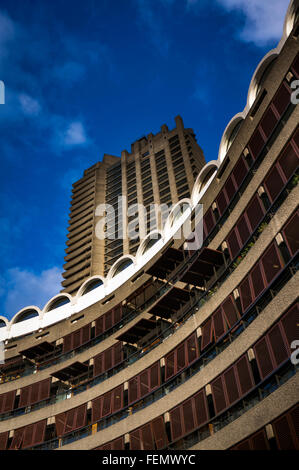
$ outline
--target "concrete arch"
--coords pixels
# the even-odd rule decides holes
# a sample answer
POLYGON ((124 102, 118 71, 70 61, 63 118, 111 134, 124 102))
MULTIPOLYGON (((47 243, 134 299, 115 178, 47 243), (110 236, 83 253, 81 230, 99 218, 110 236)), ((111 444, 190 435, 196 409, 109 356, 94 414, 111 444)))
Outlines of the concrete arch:
MULTIPOLYGON (((74 302, 73 298, 70 294, 66 293, 60 293, 50 299, 44 307, 42 313, 43 311, 43 314, 48 312, 52 310, 53 309, 52 307, 61 297, 61 299, 66 298, 68 299, 70 304, 72 305, 74 302)), ((59 307, 54 307, 57 308, 59 307)))
POLYGON ((132 261, 121 271, 120 272, 124 271, 131 265, 136 265, 136 259, 134 256, 127 254, 119 258, 111 267, 108 273, 107 278, 107 282, 115 277, 115 276, 120 273, 116 273, 119 267, 127 261, 132 261))
MULTIPOLYGON (((7 329, 9 326, 9 322, 7 318, 3 316, 0 316, 0 326, 1 324, 3 325, 3 322, 6 326, 7 329)), ((3 327, 4 329, 4 326, 2 326, 3 327)), ((0 327, 1 329, 1 325, 0 327)))
MULTIPOLYGON (((89 285, 92 284, 97 281, 101 281, 102 283, 103 288, 105 284, 105 278, 102 276, 98 275, 94 275, 83 282, 76 295, 77 299, 78 298, 86 294, 86 289, 88 289, 89 285)), ((98 287, 100 287, 99 285, 98 287)))
POLYGON ((282 36, 283 44, 287 38, 290 34, 294 26, 296 20, 296 16, 298 16, 299 14, 299 10, 298 12, 299 6, 299 0, 292 0, 289 5, 284 22, 283 33, 283 38, 282 36))
POLYGON ((21 309, 21 310, 17 312, 11 320, 10 323, 12 325, 28 319, 37 317, 41 318, 41 311, 38 307, 34 306, 28 306, 21 309), (37 314, 33 316, 35 317, 29 317, 30 313, 31 312, 35 312, 37 314), (26 318, 26 314, 28 313, 28 318, 26 318))
POLYGON ((167 218, 164 228, 163 227, 165 237, 169 237, 171 234, 173 230, 175 222, 178 222, 183 216, 184 213, 187 218, 187 210, 191 215, 192 211, 192 203, 190 198, 184 198, 176 203, 172 208, 167 218), (181 215, 178 209, 181 206, 187 206, 181 215))
POLYGON ((194 208, 197 205, 200 199, 209 186, 212 181, 216 175, 217 171, 219 167, 219 163, 216 159, 212 161, 208 162, 198 175, 193 188, 191 198, 192 204, 194 208), (211 174, 207 180, 207 177, 211 171, 211 174), (212 170, 214 170, 213 174, 212 170))
POLYGON ((257 96, 259 89, 259 85, 264 73, 273 60, 277 57, 293 28, 295 23, 296 17, 298 14, 299 0, 292 0, 289 5, 284 22, 282 37, 276 48, 267 53, 256 67, 249 86, 246 105, 243 111, 235 115, 228 124, 222 136, 219 148, 218 159, 221 163, 225 157, 227 151, 226 146, 228 130, 235 121, 239 119, 245 119, 249 111, 257 96))
POLYGON ((249 87, 247 98, 247 108, 249 109, 253 104, 261 88, 262 84, 266 77, 265 74, 267 71, 270 72, 270 68, 274 63, 278 55, 276 48, 267 53, 262 60, 258 65, 251 80, 249 87))
POLYGON ((226 155, 231 145, 237 134, 237 131, 232 141, 231 139, 232 135, 236 129, 241 123, 244 120, 243 113, 238 113, 240 114, 235 115, 228 124, 222 136, 219 148, 219 158, 221 162, 222 162, 226 155))
POLYGON ((160 240, 163 239, 163 235, 162 231, 156 229, 151 232, 144 238, 140 244, 136 253, 136 259, 138 260, 144 255, 147 250, 148 245, 151 243, 151 240, 155 240, 154 241, 153 245, 160 240), (156 237, 156 238, 153 237, 157 236, 156 237))

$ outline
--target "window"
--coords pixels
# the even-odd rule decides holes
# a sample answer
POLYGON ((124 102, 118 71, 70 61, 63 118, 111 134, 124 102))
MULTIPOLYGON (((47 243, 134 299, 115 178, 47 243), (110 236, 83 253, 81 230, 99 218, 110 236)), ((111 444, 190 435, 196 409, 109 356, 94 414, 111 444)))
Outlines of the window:
POLYGON ((295 331, 297 322, 296 323, 296 318, 298 315, 298 304, 296 304, 290 308, 280 321, 272 327, 268 333, 260 340, 257 343, 254 347, 255 354, 260 375, 263 380, 266 377, 270 374, 285 361, 288 359, 291 353, 290 344, 290 339, 293 340, 293 332, 290 336, 290 330, 295 331))
POLYGON ((239 288, 243 313, 251 304, 272 281, 276 275, 280 272, 283 266, 279 252, 276 243, 272 243, 266 251, 259 262, 255 266, 250 273, 240 285, 239 288))
POLYGON ((95 450, 105 450, 109 451, 114 450, 123 450, 125 449, 123 436, 119 438, 114 440, 94 449, 95 450))
POLYGON ((66 434, 73 431, 80 429, 86 425, 87 409, 86 403, 82 405, 55 416, 56 428, 56 433, 57 437, 61 437, 66 434))
POLYGON ((267 192, 269 198, 271 202, 273 202, 284 187, 284 180, 282 175, 277 164, 271 170, 267 176, 264 182, 264 185, 267 192))
POLYGON ((122 306, 120 303, 119 305, 115 307, 111 310, 107 312, 103 315, 99 317, 96 321, 95 331, 95 335, 98 336, 106 331, 121 320, 122 314, 122 306))
POLYGON ((30 447, 39 444, 43 442, 45 437, 46 424, 47 420, 43 420, 33 424, 28 425, 22 428, 18 429, 14 431, 14 435, 9 449, 22 449, 30 447))
POLYGON ((230 294, 226 299, 220 306, 212 315, 206 322, 202 327, 202 333, 201 350, 205 349, 206 347, 214 341, 218 341, 226 332, 229 329, 237 322, 240 317, 238 310, 233 298, 230 294))
POLYGON ((63 353, 65 353, 73 350, 88 342, 90 338, 91 325, 89 324, 71 333, 63 338, 63 353))
POLYGON ((171 377, 176 374, 182 369, 186 367, 194 361, 199 355, 197 338, 195 333, 190 336, 190 337, 177 347, 165 357, 165 379, 167 380, 171 377))
POLYGON ((100 375, 110 369, 122 362, 123 358, 123 352, 122 343, 118 342, 113 346, 106 350, 101 353, 94 358, 94 377, 100 375))
POLYGON ((16 393, 16 391, 15 390, 0 395, 0 414, 9 412, 13 410, 14 409, 14 405, 16 393))
POLYGON ((129 404, 143 397, 155 389, 160 385, 160 370, 159 361, 152 366, 131 379, 129 380, 128 387, 128 402, 129 404))
POLYGON ((279 158, 278 163, 281 170, 286 181, 290 178, 297 169, 298 168, 299 158, 299 150, 295 142, 295 138, 299 136, 299 131, 297 131, 297 135, 295 135, 295 137, 287 146, 281 157, 279 158))
POLYGON ((203 424, 208 421, 209 417, 206 396, 203 389, 192 397, 174 409, 170 411, 170 422, 172 441, 177 440, 203 424))
POLYGON ((160 416, 149 423, 133 431, 129 434, 130 438, 130 450, 149 450, 162 449, 167 446, 168 443, 163 416, 160 416))
POLYGON ((224 212, 229 202, 229 201, 227 198, 224 190, 222 190, 218 195, 216 199, 217 205, 220 214, 221 216, 224 212))
POLYGON ((231 450, 241 450, 239 451, 246 450, 270 450, 270 447, 265 429, 262 429, 250 437, 238 444, 231 448, 231 450))
POLYGON ((272 424, 276 441, 278 445, 279 450, 299 450, 298 420, 299 405, 296 405, 295 407, 275 420, 272 424))
POLYGON ((211 383, 212 395, 216 414, 221 412, 240 399, 240 398, 254 387, 254 382, 249 362, 246 353, 231 367, 218 377, 211 383))
POLYGON ((29 406, 40 401, 48 399, 50 396, 50 391, 51 379, 49 378, 43 381, 38 382, 28 386, 21 389, 20 393, 20 397, 19 406, 20 408, 29 406))
POLYGON ((123 385, 122 385, 105 394, 93 400, 92 401, 92 423, 96 423, 98 421, 102 418, 112 413, 119 411, 123 406, 123 385))
POLYGON ((299 246, 298 228, 299 226, 299 212, 297 211, 291 218, 289 222, 286 225, 283 230, 283 232, 286 243, 291 255, 293 256, 298 252, 299 246))
POLYGON ((1 450, 5 450, 7 449, 7 445, 9 436, 9 431, 1 433, 0 434, 0 452, 1 450))
POLYGON ((214 213, 213 212, 212 208, 209 208, 209 209, 203 218, 204 224, 204 228, 205 236, 206 236, 210 233, 216 222, 215 221, 214 213))
POLYGON ((265 211, 260 200, 258 196, 256 195, 250 202, 246 210, 246 215, 249 222, 251 228, 251 232, 253 232, 256 228, 263 217, 265 212, 265 211))

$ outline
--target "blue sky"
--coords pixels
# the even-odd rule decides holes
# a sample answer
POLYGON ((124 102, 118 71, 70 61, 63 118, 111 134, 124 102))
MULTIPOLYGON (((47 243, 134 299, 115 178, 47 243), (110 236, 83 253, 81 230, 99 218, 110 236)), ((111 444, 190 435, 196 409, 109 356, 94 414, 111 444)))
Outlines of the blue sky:
POLYGON ((231 117, 244 108, 249 84, 256 66, 268 50, 276 46, 282 34, 283 21, 288 5, 288 0, 171 0, 71 0, 44 2, 36 0, 2 0, 0 6, 0 80, 4 81, 6 89, 6 105, 0 105, 0 184, 0 314, 10 318, 22 307, 33 304, 42 307, 51 296, 59 292, 67 229, 71 184, 82 175, 83 170, 101 159, 104 153, 117 155, 144 134, 158 132, 164 122, 172 129, 176 114, 182 115, 186 127, 193 128, 208 160, 217 158, 218 148, 223 131, 231 117))

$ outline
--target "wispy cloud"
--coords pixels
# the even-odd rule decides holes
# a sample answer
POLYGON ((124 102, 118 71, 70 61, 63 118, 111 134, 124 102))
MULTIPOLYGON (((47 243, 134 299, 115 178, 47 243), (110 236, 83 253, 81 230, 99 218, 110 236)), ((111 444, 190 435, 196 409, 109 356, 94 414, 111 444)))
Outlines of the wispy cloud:
POLYGON ((226 0, 217 0, 218 4, 220 5, 228 11, 238 11, 244 16, 245 20, 241 25, 241 28, 239 34, 240 39, 246 42, 252 42, 258 46, 264 46, 273 41, 279 41, 282 35, 284 18, 289 4, 289 0, 226 0))
POLYGON ((282 35, 285 15, 289 4, 289 0, 186 0, 186 9, 190 12, 194 11, 198 13, 204 9, 220 7, 229 13, 233 12, 240 14, 240 21, 238 29, 238 37, 241 41, 254 43, 257 47, 263 47, 274 41, 279 41, 282 35))
POLYGON ((64 150, 69 150, 75 147, 85 147, 90 145, 91 141, 88 136, 83 121, 78 119, 73 121, 68 121, 56 115, 55 122, 52 127, 55 127, 55 132, 53 133, 52 144, 53 150, 59 153, 64 150))
POLYGON ((42 308, 49 299, 60 291, 61 287, 60 285, 61 279, 60 269, 56 266, 38 273, 35 273, 27 270, 23 270, 19 267, 8 269, 0 281, 0 294, 4 299, 4 305, 5 311, 0 313, 8 317, 10 319, 22 308, 28 305, 36 305, 42 308))
POLYGON ((21 108, 25 116, 34 116, 34 117, 38 116, 41 110, 41 106, 39 102, 35 99, 28 95, 24 93, 19 94, 19 99, 21 107, 21 108))
POLYGON ((7 43, 14 38, 15 34, 15 26, 13 22, 5 13, 0 11, 0 59, 7 54, 7 43))
POLYGON ((85 129, 83 123, 79 121, 75 121, 70 123, 67 128, 64 135, 63 144, 67 147, 72 147, 78 145, 86 145, 88 142, 88 138, 87 138, 85 129))
POLYGON ((155 3, 150 0, 137 0, 137 11, 142 25, 146 27, 150 35, 149 40, 161 54, 165 55, 168 51, 170 46, 170 40, 165 30, 165 26, 161 20, 161 15, 158 14, 159 9, 164 6, 169 7, 175 0, 157 0, 155 3))
POLYGON ((96 47, 96 43, 88 43, 88 48, 83 40, 79 45, 77 38, 73 39, 71 34, 67 34, 62 38, 57 32, 55 48, 47 36, 41 36, 41 46, 36 37, 41 33, 38 29, 31 32, 23 25, 17 23, 4 12, 0 11, 0 59, 6 72, 5 80, 6 88, 6 105, 0 108, 0 117, 1 125, 10 126, 8 132, 13 133, 12 124, 22 125, 21 133, 26 134, 26 139, 23 139, 23 145, 37 149, 36 144, 51 146, 52 152, 58 154, 71 148, 87 146, 93 142, 88 135, 83 120, 78 118, 74 112, 72 116, 67 108, 66 110, 63 102, 59 103, 57 98, 63 94, 66 88, 78 83, 85 78, 86 68, 91 64, 98 64, 99 58, 99 49, 104 58, 105 52, 105 47, 96 47), (55 59, 56 66, 49 69, 49 58, 59 43, 60 53, 55 59), (26 129, 22 123, 25 116, 27 118, 26 129), (79 62, 78 55, 82 59, 84 63, 79 62))

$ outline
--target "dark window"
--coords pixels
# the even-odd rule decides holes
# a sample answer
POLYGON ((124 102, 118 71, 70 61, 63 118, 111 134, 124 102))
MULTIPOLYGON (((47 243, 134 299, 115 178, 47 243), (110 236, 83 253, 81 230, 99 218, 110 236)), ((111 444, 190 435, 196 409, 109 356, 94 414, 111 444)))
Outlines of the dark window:
POLYGON ((282 116, 286 109, 290 103, 291 90, 290 89, 286 83, 284 81, 280 87, 277 92, 272 102, 275 110, 276 110, 278 117, 282 116))
POLYGON ((298 234, 299 220, 299 212, 297 211, 286 225, 283 230, 283 234, 287 244, 289 250, 292 256, 293 256, 298 252, 299 246, 299 238, 298 234))
POLYGON ((84 344, 90 340, 90 335, 91 325, 89 324, 64 337, 63 348, 63 353, 65 353, 75 349, 79 347, 84 344))
POLYGON ((97 398, 92 401, 92 423, 95 423, 105 416, 120 410, 123 406, 123 384, 109 392, 97 398))
POLYGON ((278 162, 281 169, 287 181, 289 179, 298 167, 299 155, 297 151, 296 146, 290 142, 287 146, 281 157, 279 158, 278 162))
POLYGON ((269 197, 272 202, 274 201, 284 186, 285 181, 284 180, 279 170, 278 165, 275 165, 268 174, 264 182, 264 185, 267 191, 269 197))
POLYGON ((138 375, 129 380, 128 387, 128 402, 131 403, 143 397, 148 394, 155 389, 160 385, 160 369, 159 362, 154 364, 154 365, 142 372, 138 375))
POLYGON ((10 391, 0 395, 0 414, 2 413, 6 413, 12 411, 14 407, 15 398, 16 394, 16 391, 10 391))
POLYGON ((176 349, 168 354, 165 358, 165 378, 166 380, 177 373, 182 369, 192 363, 199 355, 197 338, 195 332, 186 340, 183 343, 176 347, 176 349))
POLYGON ((149 450, 162 449, 166 447, 168 443, 167 435, 166 434, 164 421, 162 415, 149 423, 137 429, 130 433, 130 450, 149 450))

